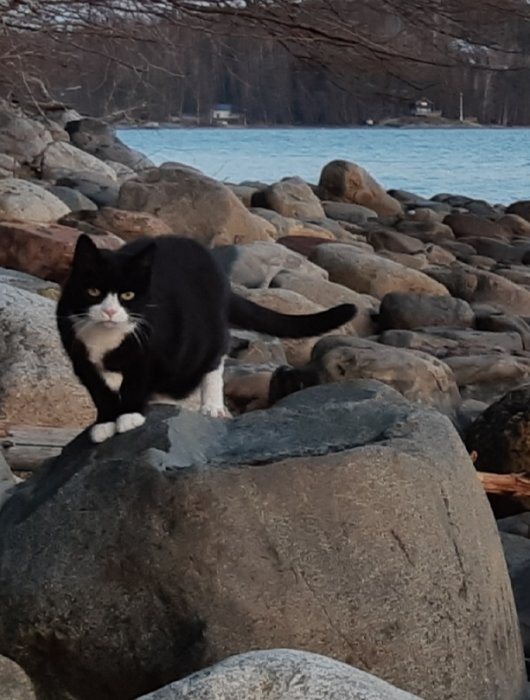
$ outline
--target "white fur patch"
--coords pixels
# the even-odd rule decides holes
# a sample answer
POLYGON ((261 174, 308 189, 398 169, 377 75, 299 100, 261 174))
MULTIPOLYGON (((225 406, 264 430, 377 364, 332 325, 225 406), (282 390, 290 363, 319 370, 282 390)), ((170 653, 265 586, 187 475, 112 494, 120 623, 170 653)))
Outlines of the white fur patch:
POLYGON ((87 317, 75 322, 74 327, 75 336, 86 346, 89 359, 97 368, 108 387, 115 392, 119 391, 124 377, 118 372, 109 372, 104 369, 102 362, 106 354, 119 347, 125 338, 135 330, 136 324, 130 320, 127 311, 121 305, 116 294, 108 294, 103 301, 90 307, 87 317), (108 317, 107 310, 113 310, 112 316, 108 317))
POLYGON ((200 410, 203 415, 214 417, 230 417, 230 413, 226 408, 224 404, 223 381, 224 357, 216 369, 206 374, 201 383, 201 401, 200 410))
POLYGON ((146 419, 142 414, 137 412, 135 413, 131 413, 123 414, 119 416, 116 422, 116 428, 118 433, 123 433, 131 430, 144 424, 146 419))
POLYGON ((116 424, 113 422, 102 423, 96 424, 91 428, 90 433, 91 440, 95 443, 100 443, 114 435, 116 431, 116 424))
POLYGON ((118 372, 105 371, 101 371, 101 376, 109 388, 114 392, 118 393, 121 387, 123 380, 123 374, 118 372))

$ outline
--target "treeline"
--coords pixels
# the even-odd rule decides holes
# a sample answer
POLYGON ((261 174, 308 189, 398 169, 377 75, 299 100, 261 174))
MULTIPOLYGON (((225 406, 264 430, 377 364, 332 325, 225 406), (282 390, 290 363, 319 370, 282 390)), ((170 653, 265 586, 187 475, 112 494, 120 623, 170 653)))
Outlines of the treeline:
POLYGON ((262 23, 234 25, 233 17, 221 16, 207 22, 139 22, 126 17, 109 32, 99 31, 72 33, 67 42, 51 32, 0 36, 0 58, 8 54, 0 89, 11 97, 41 90, 85 113, 116 119, 163 121, 187 117, 208 125, 215 103, 228 103, 251 124, 278 125, 345 125, 407 114, 410 102, 425 95, 449 118, 458 118, 460 92, 464 95, 465 116, 495 124, 530 124, 530 95, 525 88, 529 81, 528 48, 530 44, 530 24, 511 12, 485 21, 488 8, 479 8, 461 17, 456 25, 422 12, 422 4, 403 3, 408 12, 394 10, 388 0, 359 5, 347 2, 334 6, 334 15, 325 14, 317 0, 304 3, 304 26, 299 16, 286 32, 277 34, 262 23), (307 27, 307 17, 312 18, 312 30, 296 31, 296 27, 307 27), (349 16, 355 32, 343 33, 349 16), (479 38, 470 35, 478 25, 483 30, 479 38), (337 41, 333 33, 335 20, 337 41))

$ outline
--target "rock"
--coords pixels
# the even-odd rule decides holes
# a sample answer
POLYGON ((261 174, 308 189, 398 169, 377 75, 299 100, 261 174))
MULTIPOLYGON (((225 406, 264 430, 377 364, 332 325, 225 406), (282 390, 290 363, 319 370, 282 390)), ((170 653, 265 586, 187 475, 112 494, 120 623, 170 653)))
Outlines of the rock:
POLYGON ((64 203, 71 212, 84 211, 97 211, 97 205, 80 192, 74 189, 67 187, 53 185, 45 188, 64 203))
POLYGON ((444 224, 448 225, 452 230, 456 238, 474 237, 472 238, 483 237, 507 241, 511 239, 511 231, 497 223, 481 217, 470 214, 450 214, 444 218, 444 224))
POLYGON ((152 214, 141 212, 132 212, 109 207, 102 207, 90 222, 104 230, 110 231, 124 240, 129 241, 144 236, 153 237, 171 234, 172 230, 163 220, 152 214))
POLYGON ((498 224, 511 231, 513 236, 519 236, 525 238, 530 237, 530 221, 516 214, 511 213, 503 216, 497 220, 498 224))
POLYGON ((57 197, 42 187, 32 182, 15 178, 5 178, 0 180, 0 220, 9 221, 27 221, 43 223, 54 222, 71 211, 58 197, 57 197))
POLYGON ((291 177, 282 180, 273 184, 264 191, 264 194, 268 207, 284 216, 298 219, 309 218, 324 218, 326 215, 319 200, 308 185, 300 177, 291 177))
POLYGON ((2 281, 0 281, 0 411, 3 419, 8 425, 61 426, 85 426, 94 419, 94 410, 87 392, 74 376, 69 363, 62 349, 56 327, 55 312, 55 303, 39 294, 14 287, 2 281))
POLYGON ((530 325, 522 318, 499 312, 496 313, 479 307, 475 307, 475 325, 478 330, 497 332, 516 332, 520 335, 524 350, 530 350, 530 325))
POLYGON ((368 219, 377 219, 377 213, 373 210, 364 206, 347 202, 334 202, 324 201, 322 203, 326 216, 334 220, 343 221, 362 226, 368 219))
POLYGON ((469 428, 466 434, 466 445, 469 451, 475 450, 479 455, 475 463, 478 470, 499 473, 524 473, 530 471, 530 385, 526 385, 509 392, 486 409, 469 428))
POLYGON ((233 415, 239 415, 243 413, 257 410, 267 408, 269 404, 269 392, 272 373, 271 369, 266 371, 254 371, 241 375, 230 375, 225 380, 224 388, 225 404, 233 415))
POLYGON ((137 179, 125 182, 120 189, 118 208, 133 211, 139 211, 155 214, 167 224, 175 234, 194 238, 204 244, 212 246, 235 243, 247 243, 258 240, 271 240, 271 226, 261 219, 249 213, 231 190, 222 184, 196 171, 182 167, 149 169, 140 174, 137 179))
MULTIPOLYGON (((10 268, 52 281, 62 283, 68 275, 76 243, 80 233, 75 229, 60 225, 39 225, 12 223, 0 221, 0 266, 10 268)), ((123 244, 120 240, 112 236, 101 235, 91 237, 98 247, 109 249, 117 249, 123 244)))
POLYGON ((476 250, 470 245, 461 241, 451 240, 445 240, 441 241, 439 245, 444 249, 452 253, 457 257, 466 256, 471 256, 476 254, 476 250))
MULTIPOLYGON (((250 289, 242 288, 237 290, 246 298, 260 305, 283 313, 294 314, 310 314, 324 310, 324 307, 309 300, 302 295, 287 289, 250 289)), ((317 340, 317 336, 295 339, 286 338, 281 340, 289 364, 296 367, 303 366, 309 362, 311 355, 311 351, 317 340)), ((340 328, 333 332, 341 333, 340 328)))
POLYGON ((469 427, 487 407, 487 403, 472 399, 468 399, 463 401, 458 407, 456 415, 456 424, 460 434, 463 436, 469 427))
POLYGON ((273 278, 271 286, 296 292, 313 302, 323 307, 328 308, 341 303, 354 303, 358 309, 357 315, 344 326, 345 333, 363 336, 372 335, 375 331, 375 323, 373 317, 379 308, 379 301, 373 297, 355 292, 341 285, 330 282, 325 279, 319 279, 315 277, 309 277, 301 271, 288 272, 283 270, 273 278))
MULTIPOLYGON (((254 193, 258 192, 260 188, 244 185, 239 185, 231 183, 224 183, 238 198, 244 205, 245 207, 250 208, 252 207, 252 198, 254 193)), ((268 186, 264 186, 265 189, 268 186)))
POLYGON ((99 120, 91 118, 85 118, 80 120, 68 122, 65 127, 73 144, 80 149, 105 161, 113 161, 127 166, 137 172, 154 166, 153 162, 143 154, 127 146, 116 136, 113 127, 99 120))
POLYGON ((428 268, 428 261, 425 255, 421 253, 420 254, 412 255, 383 250, 381 250, 377 253, 382 257, 414 270, 422 270, 428 268))
POLYGON ((107 184, 113 185, 117 180, 115 171, 100 159, 75 147, 71 143, 55 142, 46 147, 42 155, 41 166, 42 175, 44 179, 54 181, 63 177, 67 177, 71 174, 84 173, 89 173, 93 176, 101 178, 107 184))
MULTIPOLYGON (((303 236, 288 236, 277 239, 277 243, 281 244, 294 252, 296 252, 305 257, 309 257, 316 247, 322 244, 330 243, 330 241, 324 238, 319 238, 303 236)), ((326 280, 328 275, 326 271, 326 280)))
POLYGON ((76 173, 69 171, 55 181, 56 186, 68 187, 78 191, 92 201, 99 207, 107 206, 112 207, 116 206, 119 195, 119 188, 117 183, 90 171, 85 171, 76 173))
POLYGON ((440 358, 444 358, 451 355, 458 355, 463 353, 457 341, 425 332, 396 329, 382 331, 378 338, 378 342, 390 346, 412 350, 417 350, 432 356, 440 358))
POLYGON ((379 315, 379 325, 382 330, 395 328, 400 329, 411 329, 435 326, 446 326, 456 328, 468 328, 474 325, 474 312, 466 301, 450 297, 432 296, 424 294, 402 293, 394 292, 385 295, 382 300, 379 315))
POLYGON ((433 267, 426 270, 425 274, 443 284, 452 295, 473 303, 490 305, 498 311, 503 311, 510 314, 525 315, 530 307, 530 291, 488 270, 482 270, 468 266, 461 265, 449 268, 433 267))
POLYGON ((425 244, 425 254, 429 263, 432 265, 445 265, 450 266, 457 260, 453 253, 438 245, 431 243, 425 244))
POLYGON ((456 342, 459 351, 450 354, 466 354, 473 355, 486 354, 494 352, 509 353, 517 353, 522 352, 523 348, 522 340, 520 334, 516 332, 489 332, 470 329, 461 329, 438 327, 424 328, 424 330, 432 335, 441 336, 456 342))
POLYGON ((399 202, 389 195, 385 191, 367 171, 358 165, 344 160, 335 160, 327 164, 322 170, 319 183, 320 199, 343 202, 348 202, 362 205, 374 211, 379 215, 387 216, 401 215, 403 210, 399 202))
POLYGON ((497 209, 487 202, 483 200, 472 200, 467 202, 465 207, 469 213, 470 213, 483 218, 494 218, 494 219, 498 217, 498 213, 497 209))
POLYGON ((321 655, 291 649, 271 649, 264 651, 254 651, 232 657, 145 696, 139 700, 213 700, 218 697, 245 700, 341 700, 419 700, 417 696, 398 689, 376 677, 353 667, 321 655))
POLYGON ((530 542, 527 538, 504 532, 500 534, 515 600, 525 657, 530 657, 530 601, 528 593, 528 584, 530 576, 530 542))
POLYGON ((18 162, 31 165, 36 159, 53 140, 49 131, 39 122, 28 118, 16 110, 9 107, 4 101, 0 106, 0 153, 16 158, 18 162))
POLYGON ((0 688, 2 692, 2 700, 35 700, 35 695, 30 681, 27 676, 19 666, 6 657, 0 657, 0 688))
POLYGON ((530 222, 530 200, 522 200, 513 203, 506 208, 505 213, 508 214, 512 214, 516 215, 529 222, 530 222))
POLYGON ((472 307, 465 301, 448 297, 432 296, 425 294, 417 294, 397 292, 393 292, 383 297, 379 314, 379 325, 384 330, 391 328, 421 328, 427 326, 450 326, 454 328, 468 328, 472 326, 475 318, 472 307))
MULTIPOLYGON (((2 451, 0 451, 0 509, 4 502, 10 497, 12 488, 19 480, 14 475, 4 457, 2 451)), ((2 657, 0 657, 0 683, 2 679, 2 657)))
POLYGON ((404 253, 412 255, 423 252, 425 248, 424 244, 420 241, 408 235, 389 229, 377 229, 370 232, 367 237, 367 241, 372 245, 375 251, 384 250, 400 253, 404 253))
MULTIPOLYGON (((231 346, 229 357, 236 360, 238 367, 243 363, 254 367, 258 365, 262 366, 266 364, 274 367, 280 365, 286 364, 287 360, 279 338, 262 334, 252 331, 247 331, 235 328, 230 330, 230 336, 231 346)), ((230 360, 227 360, 225 369, 227 372, 230 366, 230 360)), ((234 376, 232 372, 229 376, 234 376)))
POLYGON ((472 246, 480 256, 493 258, 496 262, 509 263, 521 263, 525 253, 530 250, 530 243, 526 242, 525 246, 515 246, 500 240, 486 237, 465 237, 460 240, 472 246))
POLYGON ((52 300, 58 300, 60 293, 60 286, 52 282, 43 280, 39 278, 26 273, 10 269, 0 267, 0 283, 35 293, 52 300))
POLYGON ((518 535, 525 538, 530 538, 530 512, 527 511, 516 515, 497 520, 497 524, 499 531, 518 535))
POLYGON ((272 210, 260 208, 251 208, 251 213, 256 215, 270 223, 274 227, 275 231, 274 233, 271 228, 271 234, 276 240, 280 237, 293 235, 298 236, 307 236, 331 240, 335 239, 333 233, 320 226, 311 223, 307 223, 294 218, 285 217, 272 210))
POLYGON ((463 444, 449 421, 437 412, 413 406, 389 388, 363 380, 352 384, 318 387, 289 397, 268 411, 223 421, 164 407, 152 410, 144 428, 93 447, 85 433, 17 490, 0 511, 0 601, 0 644, 28 673, 44 698, 72 695, 78 700, 129 700, 247 649, 291 648, 330 655, 431 700, 519 700, 526 681, 512 595, 495 524, 463 444))
POLYGON ((327 280, 328 276, 327 272, 320 267, 308 261, 305 257, 277 243, 257 242, 244 245, 232 246, 220 246, 212 250, 212 254, 228 276, 233 284, 251 288, 267 288, 278 274, 283 271, 297 271, 311 282, 318 279, 327 280))
POLYGON ((396 225, 396 229, 400 232, 414 237, 423 242, 440 244, 454 239, 454 234, 451 228, 445 224, 438 221, 421 221, 401 220, 396 225))
POLYGON ((400 264, 375 255, 366 254, 358 251, 352 246, 341 244, 325 244, 317 246, 308 258, 328 271, 330 281, 342 284, 360 293, 364 293, 382 299, 387 293, 395 291, 414 292, 444 296, 449 293, 446 288, 421 272, 406 267, 400 264))
POLYGON ((447 357, 443 360, 452 370, 463 399, 474 399, 491 403, 507 392, 530 380, 530 360, 525 358, 517 358, 501 353, 491 354, 471 355, 463 357, 447 357))
POLYGON ((327 336, 316 343, 311 356, 311 363, 318 369, 322 382, 338 382, 361 378, 375 379, 389 385, 409 400, 438 408, 442 412, 452 415, 460 399, 455 380, 449 367, 438 359, 417 351, 404 350, 379 344, 368 339, 349 336, 327 336))
POLYGON ((136 177, 136 172, 130 167, 121 163, 115 162, 117 161, 107 160, 106 163, 115 173, 119 183, 121 184, 127 180, 136 177))
POLYGON ((456 297, 468 301, 472 301, 478 286, 478 278, 477 271, 467 266, 461 265, 456 265, 450 268, 435 266, 428 269, 426 274, 447 288, 452 297, 456 297))
POLYGON ((16 159, 12 156, 0 152, 0 178, 12 177, 16 177, 19 165, 16 159))

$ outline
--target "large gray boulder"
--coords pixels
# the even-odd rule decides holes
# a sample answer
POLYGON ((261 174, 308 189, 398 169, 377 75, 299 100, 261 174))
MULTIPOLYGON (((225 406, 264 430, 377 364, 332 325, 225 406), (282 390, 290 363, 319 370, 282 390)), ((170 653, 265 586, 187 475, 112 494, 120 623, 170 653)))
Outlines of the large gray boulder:
POLYGON ((370 674, 324 656, 290 649, 274 649, 265 651, 255 651, 235 656, 143 697, 139 700, 218 700, 222 698, 233 700, 420 700, 416 696, 398 689, 370 674))
POLYGON ((57 197, 36 183, 16 178, 10 177, 0 180, 0 219, 4 221, 26 221, 42 223, 51 223, 70 213, 70 208, 57 197))
POLYGON ((103 160, 122 164, 130 168, 134 171, 138 171, 154 166, 153 162, 143 154, 125 145, 116 135, 114 128, 103 121, 89 117, 70 121, 65 126, 73 144, 78 148, 103 160))
POLYGON ((51 133, 42 123, 27 117, 2 101, 0 105, 0 153, 15 157, 19 163, 33 164, 36 159, 53 140, 51 133))
POLYGON ((7 423, 13 425, 68 426, 84 426, 94 418, 94 410, 87 392, 75 377, 61 345, 55 319, 55 302, 46 295, 57 296, 57 286, 17 272, 6 271, 0 268, 0 414, 7 423))
POLYGON ((436 411, 418 408, 378 382, 361 381, 349 384, 318 387, 291 396, 269 411, 249 413, 232 420, 217 420, 163 406, 151 412, 143 428, 94 447, 83 434, 29 480, 19 485, 0 511, 0 652, 21 664, 36 685, 39 700, 130 700, 231 656, 251 649, 292 648, 324 654, 372 673, 405 690, 433 700, 520 700, 525 682, 522 652, 510 585, 496 527, 471 461, 452 424, 436 411))
POLYGON ((133 211, 141 211, 155 214, 167 224, 175 234, 193 238, 209 246, 237 243, 247 243, 258 240, 273 240, 269 233, 274 231, 273 227, 261 218, 250 213, 232 191, 223 184, 190 167, 177 164, 167 164, 159 168, 152 168, 144 171, 135 179, 127 181, 121 186, 117 208, 133 211))

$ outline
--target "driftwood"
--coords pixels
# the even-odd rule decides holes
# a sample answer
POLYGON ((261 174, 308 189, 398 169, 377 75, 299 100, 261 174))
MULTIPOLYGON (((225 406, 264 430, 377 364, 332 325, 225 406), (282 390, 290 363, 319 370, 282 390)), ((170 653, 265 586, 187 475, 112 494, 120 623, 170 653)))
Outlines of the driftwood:
POLYGON ((0 428, 0 444, 5 459, 13 471, 35 471, 45 459, 57 456, 65 445, 76 437, 82 431, 74 429, 24 426, 12 426, 0 428))
POLYGON ((491 494, 512 496, 516 498, 530 497, 530 475, 523 473, 501 474, 482 472, 476 472, 486 492, 491 494))

